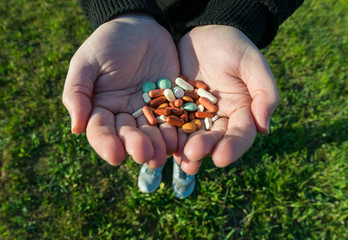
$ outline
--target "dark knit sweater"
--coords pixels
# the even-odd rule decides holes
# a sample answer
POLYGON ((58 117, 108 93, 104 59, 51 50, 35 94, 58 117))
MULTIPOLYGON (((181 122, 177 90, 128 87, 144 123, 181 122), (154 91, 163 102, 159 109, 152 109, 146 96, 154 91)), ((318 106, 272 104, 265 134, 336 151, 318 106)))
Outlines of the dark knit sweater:
POLYGON ((133 11, 149 13, 154 16, 158 22, 172 32, 172 34, 180 37, 194 27, 201 25, 215 24, 232 26, 237 28, 245 34, 260 48, 267 46, 274 38, 278 30, 279 25, 282 23, 302 4, 303 0, 203 0, 106 0, 80 0, 81 6, 87 18, 92 24, 93 28, 96 28, 103 23, 120 14, 133 11))

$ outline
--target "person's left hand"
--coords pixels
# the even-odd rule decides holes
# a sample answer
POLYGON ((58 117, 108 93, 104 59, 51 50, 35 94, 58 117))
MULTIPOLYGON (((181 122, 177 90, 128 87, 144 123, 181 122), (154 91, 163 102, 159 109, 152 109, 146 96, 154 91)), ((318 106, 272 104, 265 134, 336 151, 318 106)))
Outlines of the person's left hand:
POLYGON ((189 174, 195 174, 199 169, 203 158, 211 153, 214 164, 219 167, 224 167, 235 161, 245 153, 253 143, 257 130, 264 134, 268 134, 270 118, 279 101, 279 96, 275 81, 265 58, 258 49, 241 31, 233 27, 218 25, 208 25, 194 28, 181 39, 178 46, 181 72, 189 78, 203 81, 209 86, 211 91, 218 99, 218 114, 220 118, 214 122, 212 131, 200 130, 188 136, 179 130, 178 149, 173 158, 179 163, 184 171, 189 174))

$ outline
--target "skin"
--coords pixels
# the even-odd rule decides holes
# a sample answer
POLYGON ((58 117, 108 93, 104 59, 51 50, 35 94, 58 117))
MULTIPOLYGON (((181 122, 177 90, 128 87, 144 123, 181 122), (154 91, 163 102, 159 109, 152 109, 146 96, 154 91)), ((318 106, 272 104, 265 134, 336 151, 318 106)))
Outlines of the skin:
POLYGON ((89 143, 102 158, 112 165, 120 165, 125 158, 126 151, 139 164, 147 163, 152 169, 162 166, 166 160, 166 156, 174 153, 177 147, 177 135, 175 127, 165 124, 160 127, 149 125, 143 115, 135 120, 131 115, 145 104, 142 97, 142 85, 148 81, 156 81, 161 78, 175 79, 179 74, 179 64, 177 50, 170 34, 149 15, 141 14, 125 14, 101 25, 79 48, 71 60, 63 92, 63 102, 71 117, 72 132, 77 135, 86 131, 89 143))
POLYGON ((251 146, 255 138, 257 131, 264 134, 269 133, 269 122, 272 114, 279 102, 279 94, 267 61, 258 49, 241 31, 233 27, 218 25, 207 25, 194 28, 181 39, 178 46, 181 72, 188 77, 203 81, 209 86, 211 91, 218 99, 218 114, 220 118, 215 122, 211 131, 200 130, 188 136, 179 130, 178 135, 178 148, 174 158, 188 175, 197 173, 204 157, 211 154, 214 164, 218 167, 224 167, 232 163, 242 156, 251 146))

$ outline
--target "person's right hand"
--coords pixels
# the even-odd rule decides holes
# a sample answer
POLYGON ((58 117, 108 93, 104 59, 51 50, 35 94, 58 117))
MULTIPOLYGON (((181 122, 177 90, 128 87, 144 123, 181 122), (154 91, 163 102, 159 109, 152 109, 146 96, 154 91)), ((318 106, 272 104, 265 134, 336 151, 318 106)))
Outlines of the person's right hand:
POLYGON ((150 126, 144 116, 134 119, 131 114, 145 105, 142 96, 142 85, 148 81, 157 81, 161 78, 175 79, 179 74, 179 62, 176 47, 168 31, 157 23, 151 16, 140 14, 125 14, 101 25, 80 47, 71 60, 68 73, 63 92, 63 102, 71 117, 72 132, 76 134, 82 133, 86 130, 89 143, 102 158, 112 165, 118 165, 124 160, 126 151, 138 164, 146 163, 152 168, 158 168, 166 162, 166 156, 174 153, 177 147, 177 135, 175 127, 162 123, 160 129, 156 126, 150 126))

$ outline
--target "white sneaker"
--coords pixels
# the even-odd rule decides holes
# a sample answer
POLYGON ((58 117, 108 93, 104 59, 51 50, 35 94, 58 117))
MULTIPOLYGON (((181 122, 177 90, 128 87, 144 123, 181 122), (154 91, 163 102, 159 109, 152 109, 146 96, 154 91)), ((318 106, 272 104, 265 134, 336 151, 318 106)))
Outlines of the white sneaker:
POLYGON ((151 193, 157 190, 160 185, 162 178, 162 171, 164 167, 164 164, 162 167, 155 169, 151 169, 146 165, 148 164, 143 164, 140 171, 138 178, 138 186, 141 192, 146 193, 151 193))
POLYGON ((190 175, 185 173, 177 163, 173 159, 173 180, 172 185, 175 195, 175 197, 182 199, 187 197, 190 196, 194 189, 195 185, 195 175, 190 175))

